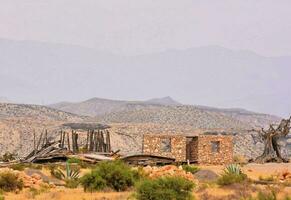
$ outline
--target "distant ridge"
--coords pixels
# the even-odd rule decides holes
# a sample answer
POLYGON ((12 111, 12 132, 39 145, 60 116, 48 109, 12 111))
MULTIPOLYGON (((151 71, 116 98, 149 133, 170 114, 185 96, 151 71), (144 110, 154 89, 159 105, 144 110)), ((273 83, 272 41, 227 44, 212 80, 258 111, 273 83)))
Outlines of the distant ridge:
POLYGON ((93 98, 82 102, 74 103, 63 102, 51 105, 49 107, 68 112, 80 115, 95 117, 99 121, 107 123, 161 123, 159 124, 167 123, 179 125, 189 125, 195 128, 216 128, 247 129, 264 127, 271 123, 278 121, 281 118, 271 115, 258 113, 239 108, 227 109, 195 105, 184 105, 176 101, 173 98, 169 97, 155 98, 144 101, 127 101, 98 98, 93 98))
POLYGON ((174 100, 172 97, 168 96, 167 97, 159 98, 155 98, 145 101, 145 103, 155 104, 166 105, 182 105, 182 104, 174 100))
POLYGON ((82 102, 73 103, 71 102, 62 102, 54 104, 47 106, 49 107, 68 112, 80 115, 90 116, 92 117, 99 116, 115 112, 129 111, 132 107, 140 106, 144 107, 148 105, 166 106, 181 105, 180 103, 174 100, 170 97, 168 95, 168 97, 149 99, 151 100, 141 101, 132 101, 114 100, 101 98, 97 98, 97 97, 86 100, 82 102))

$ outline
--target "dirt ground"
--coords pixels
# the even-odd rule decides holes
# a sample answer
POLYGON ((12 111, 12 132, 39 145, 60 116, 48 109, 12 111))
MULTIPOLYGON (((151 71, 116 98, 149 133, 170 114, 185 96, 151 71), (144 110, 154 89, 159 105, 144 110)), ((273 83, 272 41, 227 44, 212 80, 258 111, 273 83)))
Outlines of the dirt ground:
MULTIPOLYGON (((27 190, 22 191, 18 194, 12 193, 5 193, 5 200, 22 200, 26 199, 47 200, 107 200, 124 200, 128 199, 132 196, 132 192, 113 192, 91 193, 85 193, 82 188, 73 189, 69 189, 62 187, 56 187, 40 194, 34 195, 31 191, 27 190)), ((259 177, 265 177, 273 175, 287 170, 291 173, 291 163, 284 163, 280 164, 272 163, 267 164, 249 164, 242 167, 242 170, 247 174, 250 179, 255 180, 259 180, 259 177)), ((234 195, 236 194, 238 190, 243 191, 243 188, 223 187, 223 188, 213 184, 212 186, 211 184, 206 187, 202 189, 197 189, 193 193, 198 200, 210 199, 206 195, 214 196, 218 199, 224 199, 225 196, 234 195)), ((225 166, 200 166, 201 169, 211 170, 217 174, 221 174, 225 166)), ((279 199, 284 197, 287 195, 291 196, 291 187, 284 187, 280 189, 279 196, 278 194, 279 199)), ((270 186, 256 186, 257 189, 266 190, 270 186)), ((200 188, 202 184, 198 184, 200 188)), ((257 191, 253 191, 254 195, 257 191)))
POLYGON ((19 194, 15 194, 11 193, 5 196, 5 200, 22 200, 27 199, 46 200, 126 200, 132 194, 129 192, 119 192, 97 193, 85 193, 82 188, 74 189, 68 189, 64 188, 60 189, 56 188, 49 191, 36 196, 33 196, 30 191, 27 190, 22 192, 19 194))

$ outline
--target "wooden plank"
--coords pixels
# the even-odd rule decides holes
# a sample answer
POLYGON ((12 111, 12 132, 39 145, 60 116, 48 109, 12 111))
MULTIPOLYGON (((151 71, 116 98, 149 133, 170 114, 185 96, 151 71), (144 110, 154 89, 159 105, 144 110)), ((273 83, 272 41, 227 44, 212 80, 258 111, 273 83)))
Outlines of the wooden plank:
POLYGON ((68 151, 71 151, 70 143, 69 136, 69 132, 67 132, 67 141, 68 151))

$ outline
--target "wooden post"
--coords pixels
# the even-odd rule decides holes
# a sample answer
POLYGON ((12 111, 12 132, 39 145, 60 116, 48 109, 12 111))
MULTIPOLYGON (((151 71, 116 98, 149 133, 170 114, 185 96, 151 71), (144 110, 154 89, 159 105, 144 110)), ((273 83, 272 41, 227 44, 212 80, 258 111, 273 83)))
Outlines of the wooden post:
POLYGON ((87 130, 87 134, 86 143, 86 151, 90 150, 89 149, 89 132, 91 131, 87 130))
POLYGON ((97 135, 96 138, 96 152, 100 152, 100 131, 98 130, 96 134, 97 135))
POLYGON ((60 140, 61 138, 60 142, 60 146, 59 144, 60 148, 62 148, 63 136, 63 132, 59 133, 61 134, 60 140))
POLYGON ((101 146, 100 144, 101 148, 101 150, 100 148, 101 152, 106 152, 106 149, 104 139, 104 133, 102 130, 100 133, 100 138, 101 146))
POLYGON ((106 130, 106 138, 107 148, 107 152, 111 152, 111 148, 110 139, 110 134, 108 130, 106 130))
POLYGON ((36 149, 37 149, 38 152, 39 146, 40 144, 43 136, 43 132, 41 132, 40 138, 39 138, 36 149))
POLYGON ((78 153, 79 152, 78 139, 78 133, 75 132, 75 138, 76 152, 78 153))
POLYGON ((89 151, 92 152, 94 148, 94 137, 93 139, 94 135, 94 130, 93 130, 91 131, 90 132, 90 141, 89 146, 90 144, 89 151))
POLYGON ((70 144, 69 136, 69 132, 67 132, 67 141, 68 151, 71 151, 70 144))
POLYGON ((59 147, 62 148, 62 142, 63 138, 62 140, 63 134, 61 129, 60 134, 60 140, 59 147))
POLYGON ((62 143, 61 148, 64 148, 65 142, 65 132, 63 132, 62 135, 63 135, 62 138, 62 143))
POLYGON ((93 142, 94 147, 93 151, 96 152, 98 151, 98 145, 97 136, 98 138, 97 132, 93 131, 94 137, 93 138, 94 144, 93 142))
POLYGON ((74 154, 75 152, 75 141, 74 136, 74 132, 72 129, 72 136, 71 134, 72 142, 72 150, 74 154))
POLYGON ((45 147, 48 143, 47 134, 47 128, 45 131, 45 147))

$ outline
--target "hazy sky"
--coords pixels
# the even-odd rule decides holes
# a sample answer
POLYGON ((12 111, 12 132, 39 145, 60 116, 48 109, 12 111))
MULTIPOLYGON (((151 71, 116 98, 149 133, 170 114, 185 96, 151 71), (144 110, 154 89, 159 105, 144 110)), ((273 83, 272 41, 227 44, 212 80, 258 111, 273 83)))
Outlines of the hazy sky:
POLYGON ((267 58, 273 56, 291 56, 291 0, 0 0, 0 95, 19 102, 32 103, 82 100, 96 96, 107 98, 137 100, 170 95, 183 103, 196 104, 223 107, 241 107, 257 111, 286 116, 291 113, 291 82, 289 76, 291 69, 291 57, 267 58), (101 52, 110 52, 118 55, 114 57, 103 57, 101 52), (208 45, 218 45, 207 48, 194 48, 208 45), (31 40, 27 42, 15 42, 14 40, 31 40), (92 48, 90 49, 73 46, 71 44, 92 48), (55 45, 50 43, 62 43, 71 45, 55 45), (120 56, 129 54, 130 58, 120 56), (139 54, 146 54, 143 56, 132 56, 139 54), (153 54, 164 51, 167 53, 153 54), (46 43, 32 42, 41 41, 46 43))
POLYGON ((218 45, 234 49, 248 49, 266 56, 291 55, 291 0, 285 0, 170 0, 0 0, 0 38, 6 38, 24 40, 35 40, 59 43, 77 44, 83 46, 92 47, 100 50, 130 55, 154 52, 169 49, 182 49, 207 45, 218 45))

